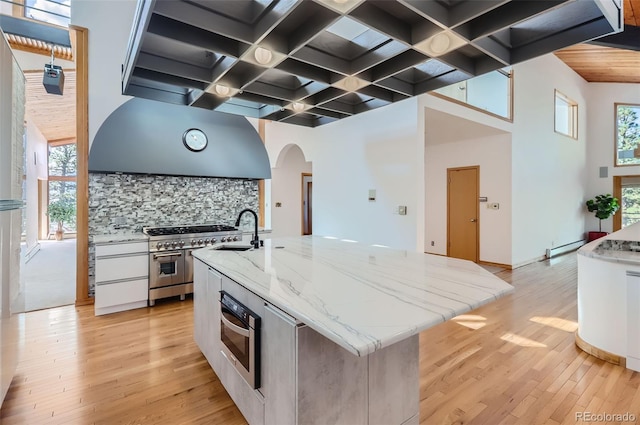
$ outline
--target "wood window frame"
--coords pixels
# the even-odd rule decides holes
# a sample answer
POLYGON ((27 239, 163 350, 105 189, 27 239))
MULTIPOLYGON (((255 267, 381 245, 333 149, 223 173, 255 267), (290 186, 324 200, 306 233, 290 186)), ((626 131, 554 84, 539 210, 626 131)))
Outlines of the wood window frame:
POLYGON ((619 164, 618 161, 618 106, 627 106, 636 107, 640 110, 640 104, 631 103, 625 102, 615 102, 613 110, 614 116, 613 136, 614 144, 613 142, 614 158, 614 167, 621 167, 636 166, 640 165, 640 161, 636 163, 619 164))
POLYGON ((557 89, 554 89, 554 132, 561 135, 568 137, 574 140, 578 140, 578 127, 579 107, 578 102, 570 98, 566 95, 557 89), (558 112, 556 108, 556 103, 558 99, 562 100, 564 102, 568 105, 570 113, 570 133, 565 133, 561 131, 558 131, 557 125, 558 117, 558 112))

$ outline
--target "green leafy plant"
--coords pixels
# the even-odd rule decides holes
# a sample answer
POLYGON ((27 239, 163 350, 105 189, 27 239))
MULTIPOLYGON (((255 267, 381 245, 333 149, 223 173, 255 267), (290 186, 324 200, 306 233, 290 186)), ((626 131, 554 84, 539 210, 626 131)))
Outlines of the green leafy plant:
POLYGON ((617 212, 620 207, 618 199, 609 194, 603 195, 598 195, 593 199, 588 200, 586 203, 587 208, 589 212, 594 212, 597 219, 599 219, 599 231, 602 232, 601 224, 602 220, 607 219, 617 212))
POLYGON ((50 203, 48 209, 47 214, 51 220, 57 222, 59 232, 63 232, 63 226, 64 222, 69 222, 73 220, 76 214, 76 209, 74 203, 69 201, 59 199, 61 200, 56 200, 50 203))

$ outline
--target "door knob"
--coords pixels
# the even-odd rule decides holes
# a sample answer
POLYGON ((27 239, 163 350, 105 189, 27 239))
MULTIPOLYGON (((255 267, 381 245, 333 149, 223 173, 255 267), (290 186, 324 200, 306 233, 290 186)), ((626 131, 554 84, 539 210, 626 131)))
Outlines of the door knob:
POLYGON ((469 220, 472 222, 476 222, 478 220, 474 218, 473 218, 469 220))

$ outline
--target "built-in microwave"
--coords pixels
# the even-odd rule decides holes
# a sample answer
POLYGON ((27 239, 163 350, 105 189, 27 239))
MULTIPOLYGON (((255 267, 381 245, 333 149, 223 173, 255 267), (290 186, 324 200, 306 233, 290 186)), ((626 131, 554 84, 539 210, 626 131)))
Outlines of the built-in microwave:
POLYGON ((230 295, 224 291, 220 291, 220 331, 221 351, 248 384, 255 389, 260 388, 260 336, 261 318, 230 295))

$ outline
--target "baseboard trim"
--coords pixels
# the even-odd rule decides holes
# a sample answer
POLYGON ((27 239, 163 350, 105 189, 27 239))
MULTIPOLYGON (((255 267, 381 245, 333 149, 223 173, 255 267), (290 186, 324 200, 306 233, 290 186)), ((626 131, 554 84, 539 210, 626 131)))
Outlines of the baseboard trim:
POLYGON ((546 250, 546 258, 548 259, 576 250, 585 244, 587 242, 584 240, 579 240, 574 242, 573 242, 556 247, 551 248, 546 250))
POLYGON ((483 265, 497 267, 504 268, 508 270, 512 270, 512 265, 499 263, 491 262, 481 260, 476 264, 483 265))
POLYGON ((592 345, 583 340, 580 336, 578 330, 575 333, 575 342, 576 346, 588 354, 605 361, 613 364, 621 366, 626 368, 626 358, 606 351, 592 345))

